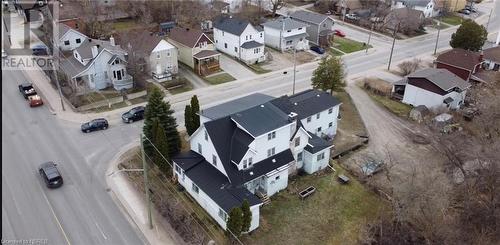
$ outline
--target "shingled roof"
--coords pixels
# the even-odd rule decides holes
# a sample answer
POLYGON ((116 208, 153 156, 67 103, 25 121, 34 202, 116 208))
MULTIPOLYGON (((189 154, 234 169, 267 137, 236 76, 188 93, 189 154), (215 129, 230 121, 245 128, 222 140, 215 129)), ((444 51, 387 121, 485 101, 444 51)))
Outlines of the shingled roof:
POLYGON ((206 35, 200 30, 185 28, 178 28, 176 27, 171 30, 168 36, 168 38, 169 38, 175 41, 188 47, 193 48, 201 37, 202 35, 206 35))
POLYGON ((496 62, 496 63, 500 63, 500 46, 495 46, 497 47, 492 47, 484 50, 484 59, 490 60, 496 62))
POLYGON ((480 54, 476 52, 466 50, 458 48, 455 48, 451 50, 441 54, 437 57, 436 62, 454 66, 470 71, 474 70, 475 67, 482 62, 480 58, 480 54))
POLYGON ((325 15, 313 12, 301 10, 300 10, 291 14, 291 16, 292 18, 301 20, 305 22, 316 24, 319 24, 331 17, 325 15))
POLYGON ((251 25, 248 21, 231 16, 226 16, 222 15, 224 16, 218 16, 213 22, 213 27, 220 30, 233 34, 237 36, 240 36, 247 27, 249 25, 251 25))
POLYGON ((433 83, 444 91, 449 91, 454 88, 458 88, 464 90, 470 86, 470 84, 461 78, 457 76, 451 72, 445 69, 427 68, 422 70, 417 71, 407 76, 409 78, 424 78, 433 83))

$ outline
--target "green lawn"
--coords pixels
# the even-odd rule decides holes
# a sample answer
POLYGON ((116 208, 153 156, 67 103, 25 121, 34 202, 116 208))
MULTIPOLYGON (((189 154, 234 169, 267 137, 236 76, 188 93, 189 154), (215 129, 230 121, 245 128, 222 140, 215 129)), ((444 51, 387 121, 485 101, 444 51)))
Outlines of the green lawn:
POLYGON ((227 73, 223 73, 221 74, 208 77, 205 77, 205 80, 209 83, 213 85, 215 85, 232 81, 236 80, 236 79, 227 73))
POLYGON ((177 94, 189 91, 193 89, 193 86, 189 82, 185 85, 180 87, 172 88, 174 89, 169 89, 169 92, 172 94, 177 94))
POLYGON ((341 56, 345 54, 340 51, 336 49, 332 48, 330 48, 330 53, 335 56, 341 56))
MULTIPOLYGON (((366 49, 366 46, 361 42, 359 42, 346 38, 335 36, 333 39, 333 47, 337 48, 345 53, 349 53, 358 51, 366 49)), ((373 47, 370 44, 369 47, 373 47)))
POLYGON ((441 21, 449 25, 459 25, 461 24, 463 19, 461 17, 453 15, 449 15, 441 18, 441 21))
POLYGON ((408 117, 410 112, 412 108, 411 106, 389 98, 390 97, 378 95, 366 90, 365 90, 370 97, 378 103, 385 107, 387 109, 391 112, 401 117, 408 117))
POLYGON ((437 29, 441 29, 442 30, 450 27, 451 26, 445 23, 446 22, 441 22, 439 26, 437 25, 438 21, 436 20, 434 20, 433 23, 433 27, 437 29))
MULTIPOLYGON (((336 173, 329 172, 318 175, 310 175, 299 177, 295 180, 289 180, 288 188, 271 198, 271 204, 261 208, 261 213, 260 227, 249 236, 244 236, 243 243, 248 244, 356 244, 363 225, 374 219, 381 208, 384 208, 384 203, 373 193, 369 191, 356 180, 347 174, 352 179, 348 185, 342 185, 338 182, 336 173), (309 186, 314 186, 317 192, 303 201, 298 197, 298 193, 309 186)), ((342 168, 335 166, 337 172, 346 174, 342 168)))
POLYGON ((262 74, 266 73, 271 72, 271 70, 263 68, 262 67, 260 64, 251 64, 249 65, 248 65, 254 72, 258 74, 262 74))

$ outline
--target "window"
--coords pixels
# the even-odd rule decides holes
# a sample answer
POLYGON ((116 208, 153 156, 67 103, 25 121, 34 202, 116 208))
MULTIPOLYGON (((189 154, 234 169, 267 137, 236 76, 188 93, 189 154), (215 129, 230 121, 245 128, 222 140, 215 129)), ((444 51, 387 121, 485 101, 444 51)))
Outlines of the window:
POLYGON ((274 155, 275 155, 275 147, 274 147, 270 149, 268 149, 268 157, 270 157, 274 155))
POLYGON ((320 113, 316 114, 316 119, 319 119, 320 117, 320 113))
POLYGON ((328 110, 328 114, 332 114, 333 110, 333 108, 331 108, 328 110))
POLYGON ((224 36, 224 32, 222 32, 222 36, 224 36))
POLYGON ((160 53, 157 53, 157 59, 160 59, 161 57, 160 53))
POLYGON ((217 166, 217 158, 214 154, 213 156, 212 163, 214 166, 217 166))
POLYGON ((321 129, 323 128, 319 127, 317 128, 317 132, 321 132, 321 129))
POLYGON ((227 43, 224 43, 224 48, 228 49, 227 48, 227 43))
POLYGON ((70 45, 70 41, 69 40, 65 40, 64 43, 64 45, 70 45))
POLYGON ((199 142, 198 144, 198 153, 201 154, 202 154, 202 146, 199 142))
POLYGON ((270 132, 272 133, 268 133, 268 140, 270 140, 276 138, 276 132, 270 132))
POLYGON ((329 127, 332 127, 333 126, 333 122, 330 122, 329 125, 329 127))
POLYGON ((114 63, 115 64, 120 64, 120 63, 119 59, 116 59, 114 63))
POLYGON ((300 137, 299 137, 295 139, 295 147, 299 146, 300 144, 300 137))
POLYGON ((77 44, 81 43, 81 39, 79 38, 78 38, 75 40, 77 44))
POLYGON ((113 71, 113 76, 115 80, 116 78, 116 71, 113 71))
POLYGON ((170 57, 171 55, 171 53, 169 52, 167 52, 167 57, 170 57))
POLYGON ((254 54, 258 54, 260 52, 260 48, 256 48, 255 50, 254 48, 254 54))
POLYGON ((175 165, 175 170, 177 173, 181 173, 181 168, 177 165, 175 165))
POLYGON ((302 30, 304 28, 301 27, 299 28, 298 29, 298 30, 302 30))
POLYGON ((248 160, 249 165, 250 167, 253 163, 253 160, 251 156, 248 160))
POLYGON ((247 160, 245 160, 247 159, 243 160, 243 169, 246 169, 247 167, 247 160))
POLYGON ((238 52, 238 50, 236 46, 234 49, 235 52, 238 52))
POLYGON ((260 38, 264 37, 263 36, 263 33, 260 33, 260 38))
POLYGON ((79 29, 79 27, 78 23, 75 23, 75 29, 79 29))
POLYGON ((279 174, 278 176, 276 176, 275 180, 279 180, 280 178, 279 174))
POLYGON ((287 30, 287 32, 291 32, 291 30, 287 30))
POLYGON ((317 161, 323 160, 325 157, 325 155, 323 151, 321 154, 317 155, 317 161))
POLYGON ((326 27, 326 23, 322 25, 324 26, 322 27, 326 27))
POLYGON ((293 41, 292 40, 288 40, 287 42, 286 40, 286 45, 292 45, 293 41))
POLYGON ((297 161, 300 162, 303 160, 303 152, 301 152, 297 154, 297 161))
POLYGON ((199 189, 197 185, 196 187, 196 184, 192 183, 192 191, 198 194, 199 193, 199 189))
POLYGON ((246 40, 248 40, 248 35, 244 37, 246 37, 246 40))
POLYGON ((218 40, 214 40, 216 41, 217 44, 218 42, 218 40))
POLYGON ((223 210, 219 208, 219 210, 218 214, 221 219, 225 221, 227 220, 227 215, 223 210))
POLYGON ((250 35, 250 39, 252 39, 252 35, 250 35))
POLYGON ((307 118, 307 122, 311 122, 311 119, 313 118, 309 117, 307 118))
POLYGON ((208 133, 209 132, 205 131, 204 136, 206 141, 208 141, 208 133))

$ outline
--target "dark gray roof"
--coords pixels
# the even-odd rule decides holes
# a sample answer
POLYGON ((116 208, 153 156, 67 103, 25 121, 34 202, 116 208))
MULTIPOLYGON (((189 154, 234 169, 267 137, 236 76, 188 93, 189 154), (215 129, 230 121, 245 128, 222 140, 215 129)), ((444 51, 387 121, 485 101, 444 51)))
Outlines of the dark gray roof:
POLYGON ((243 151, 246 153, 246 147, 254 140, 249 137, 240 135, 241 133, 236 124, 232 121, 230 117, 226 117, 204 123, 204 125, 211 139, 229 180, 232 186, 239 186, 249 181, 280 167, 284 166, 294 160, 293 156, 289 150, 284 151, 269 158, 254 164, 251 168, 243 171, 239 171, 234 163, 230 162, 232 158, 239 157, 243 151), (232 144, 242 144, 239 146, 235 146, 232 144), (245 143, 247 146, 242 147, 245 143))
POLYGON ((328 16, 321 14, 313 12, 301 10, 300 10, 291 14, 291 17, 295 19, 301 20, 309 23, 318 24, 322 23, 325 19, 329 18, 328 16))
POLYGON ((213 23, 213 27, 218 29, 235 35, 240 36, 241 34, 249 24, 251 25, 248 21, 240 19, 236 17, 228 16, 220 16, 216 17, 213 23))
POLYGON ((88 62, 86 66, 82 65, 78 60, 71 56, 69 57, 61 57, 59 64, 60 66, 60 70, 70 79, 74 77, 83 71, 88 67, 90 66, 92 62, 88 62))
POLYGON ((310 89, 294 95, 290 96, 283 96, 270 102, 272 103, 283 111, 284 113, 289 114, 293 112, 297 113, 300 120, 328 109, 338 105, 340 105, 340 101, 328 93, 323 91, 316 90, 310 89))
POLYGON ((221 104, 202 110, 201 113, 204 116, 209 118, 213 120, 227 116, 250 108, 269 101, 275 98, 274 97, 263 94, 258 93, 254 93, 244 97, 221 104))
POLYGON ((230 151, 231 161, 236 162, 234 163, 239 163, 248 150, 249 149, 249 145, 253 142, 254 138, 250 135, 242 130, 238 128, 236 128, 231 141, 231 147, 230 151))
POLYGON ((308 144, 304 149, 312 154, 314 154, 331 146, 332 146, 332 142, 329 142, 314 134, 310 132, 307 133, 311 136, 311 137, 308 142, 308 144))
POLYGON ((115 54, 118 53, 122 54, 126 54, 126 51, 121 48, 120 45, 111 45, 110 41, 93 39, 86 39, 76 50, 80 55, 83 59, 88 59, 92 58, 92 47, 98 45, 98 52, 100 53, 104 49, 106 49, 115 54))
POLYGON ((295 29, 303 27, 307 27, 308 25, 302 22, 297 21, 290 18, 282 18, 282 17, 275 20, 273 20, 266 22, 262 24, 264 27, 269 27, 275 29, 279 29, 288 30, 295 29))
POLYGON ((426 68, 427 69, 420 70, 408 75, 407 78, 425 78, 439 87, 444 91, 448 91, 456 87, 462 90, 466 89, 466 88, 470 87, 470 84, 461 78, 446 69, 426 68))
POLYGON ((251 108, 231 115, 231 118, 249 132, 252 136, 257 137, 263 134, 271 131, 286 125, 290 123, 288 118, 288 114, 286 114, 277 107, 269 102, 251 108))
POLYGON ((241 48, 248 49, 256 48, 259 47, 263 47, 261 46, 265 45, 258 42, 251 40, 253 41, 246 42, 241 45, 241 48))
POLYGON ((200 155, 193 151, 188 151, 190 152, 180 154, 172 159, 173 161, 182 168, 187 176, 220 207, 228 214, 233 207, 239 207, 245 199, 249 202, 250 206, 257 205, 261 203, 260 199, 259 199, 245 188, 241 186, 235 186, 230 183, 226 177, 209 163, 200 155))
POLYGON ((426 7, 427 5, 430 1, 431 0, 405 0, 401 1, 405 4, 405 6, 409 7, 418 6, 422 7, 426 7))

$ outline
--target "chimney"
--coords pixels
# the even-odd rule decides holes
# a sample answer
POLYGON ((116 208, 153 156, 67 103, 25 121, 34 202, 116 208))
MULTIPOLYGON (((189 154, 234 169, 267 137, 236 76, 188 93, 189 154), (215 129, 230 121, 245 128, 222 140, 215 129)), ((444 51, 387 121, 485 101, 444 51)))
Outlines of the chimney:
POLYGON ((113 36, 112 37, 111 35, 109 40, 111 45, 114 46, 115 46, 115 40, 113 36))
POLYGON ((481 62, 485 59, 483 59, 484 57, 484 53, 482 49, 479 56, 479 62, 481 62))
POLYGON ((98 54, 99 53, 98 48, 97 46, 92 46, 91 49, 92 54, 92 58, 96 58, 96 57, 98 54))
POLYGON ((498 46, 500 42, 500 32, 498 32, 496 42, 495 41, 495 46, 498 46))
POLYGON ((297 119, 298 114, 294 112, 290 112, 289 116, 288 114, 289 121, 293 122, 294 121, 297 119))

